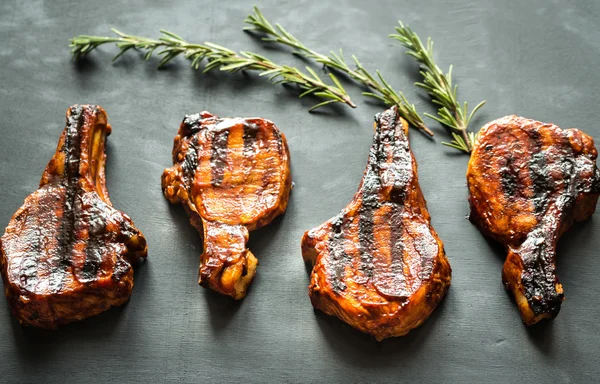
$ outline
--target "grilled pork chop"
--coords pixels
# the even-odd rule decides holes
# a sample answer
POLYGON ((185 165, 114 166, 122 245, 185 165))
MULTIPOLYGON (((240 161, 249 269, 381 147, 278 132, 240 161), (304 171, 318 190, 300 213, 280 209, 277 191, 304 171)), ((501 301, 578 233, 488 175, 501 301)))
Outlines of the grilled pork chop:
POLYGON ((39 189, 26 198, 23 205, 12 217, 0 244, 0 265, 6 295, 11 309, 21 323, 51 329, 63 324, 90 317, 127 301, 133 288, 133 272, 131 264, 147 254, 146 240, 128 216, 112 207, 105 184, 105 139, 111 131, 105 111, 98 106, 74 105, 67 112, 67 124, 60 138, 56 152, 43 173, 39 189))
POLYGON ((313 306, 327 314, 336 316, 352 326, 381 340, 388 337, 402 336, 425 321, 443 298, 450 284, 451 270, 441 241, 430 223, 430 217, 418 182, 417 165, 409 146, 407 122, 399 117, 396 106, 376 116, 375 131, 367 166, 360 186, 352 201, 341 213, 320 226, 305 233, 302 242, 302 252, 305 261, 313 264, 309 289, 309 295, 313 306))
POLYGON ((564 296, 562 287, 555 272, 556 246, 559 238, 576 221, 585 220, 593 214, 600 190, 600 173, 596 165, 597 152, 591 137, 576 129, 563 130, 557 126, 515 116, 507 116, 490 123, 482 128, 470 159, 467 174, 471 212, 470 218, 484 234, 504 244, 508 252, 502 274, 504 284, 514 295, 524 323, 530 326, 545 318, 554 318, 558 313, 564 296))
POLYGON ((243 298, 256 272, 257 259, 247 247, 249 232, 270 223, 275 217, 285 212, 291 188, 289 153, 285 137, 272 122, 258 118, 219 118, 207 112, 184 117, 174 142, 173 155, 174 166, 165 170, 162 177, 162 186, 165 197, 172 203, 182 203, 189 215, 191 222, 203 236, 203 252, 200 258, 199 283, 220 293, 238 299, 243 298))

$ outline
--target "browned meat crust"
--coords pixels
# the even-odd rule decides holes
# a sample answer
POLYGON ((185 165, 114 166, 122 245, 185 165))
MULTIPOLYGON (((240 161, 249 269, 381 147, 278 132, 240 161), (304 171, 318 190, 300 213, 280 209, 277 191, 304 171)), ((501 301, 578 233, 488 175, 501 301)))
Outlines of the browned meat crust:
POLYGON ((523 320, 529 326, 545 318, 554 318, 559 312, 563 298, 563 289, 555 272, 556 246, 559 238, 574 222, 589 218, 595 210, 600 188, 600 173, 596 165, 597 152, 591 137, 576 129, 563 130, 557 126, 512 115, 493 121, 482 128, 470 159, 467 174, 471 212, 470 218, 486 235, 505 245, 508 252, 502 275, 505 287, 513 293, 523 320))
POLYGON ((174 166, 165 170, 162 177, 162 186, 165 197, 172 203, 181 202, 190 216, 191 222, 203 236, 204 242, 199 274, 199 284, 239 300, 246 295, 247 288, 255 275, 257 260, 246 246, 250 231, 268 224, 277 216, 285 212, 291 188, 289 152, 285 137, 272 122, 258 118, 219 118, 207 112, 189 115, 184 118, 174 142, 173 155, 174 166))
POLYGON ((134 284, 132 264, 147 253, 146 240, 128 216, 112 207, 105 184, 105 140, 111 129, 104 110, 98 106, 74 105, 67 112, 67 124, 60 138, 56 152, 43 173, 39 189, 26 198, 23 205, 12 217, 0 244, 0 266, 6 295, 11 309, 21 323, 52 329, 72 321, 84 319, 126 302, 130 296, 134 284))
POLYGON ((336 316, 352 326, 381 340, 388 337, 402 336, 425 321, 443 298, 450 284, 451 270, 441 241, 430 223, 430 217, 418 182, 417 165, 410 148, 407 136, 408 126, 394 107, 376 116, 375 132, 367 166, 360 186, 352 201, 341 213, 320 226, 305 233, 301 243, 304 260, 313 264, 309 293, 313 306, 327 314, 336 316))

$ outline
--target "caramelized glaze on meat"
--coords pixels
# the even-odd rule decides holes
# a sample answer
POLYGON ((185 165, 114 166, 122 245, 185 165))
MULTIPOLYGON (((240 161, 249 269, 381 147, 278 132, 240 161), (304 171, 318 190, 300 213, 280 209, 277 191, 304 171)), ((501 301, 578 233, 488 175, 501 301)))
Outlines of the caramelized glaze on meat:
POLYGON ((244 297, 248 286, 255 275, 257 260, 247 247, 249 232, 267 224, 285 211, 291 188, 289 153, 285 137, 272 122, 258 118, 219 118, 207 112, 184 117, 174 143, 173 154, 174 166, 165 170, 162 179, 164 196, 173 203, 181 202, 190 216, 191 222, 203 236, 204 242, 199 274, 199 284, 239 300, 244 297))
POLYGON ((451 270, 441 241, 430 223, 430 217, 418 182, 416 162, 409 147, 407 122, 399 117, 398 110, 394 107, 376 116, 375 131, 367 166, 360 186, 352 201, 341 213, 320 226, 305 233, 302 242, 302 252, 305 261, 313 264, 308 294, 314 307, 330 315, 334 315, 352 326, 381 340, 388 337, 402 336, 425 321, 443 298, 450 284, 451 270))
POLYGON ((67 124, 60 138, 56 152, 43 173, 39 189, 26 198, 23 205, 12 217, 1 242, 0 264, 5 291, 11 309, 21 323, 52 329, 60 325, 90 317, 127 301, 133 288, 133 272, 131 264, 147 254, 146 241, 128 216, 112 207, 105 184, 105 140, 111 129, 104 110, 98 106, 74 105, 67 112, 67 124))
POLYGON ((591 137, 576 129, 563 130, 557 126, 515 116, 507 116, 487 124, 480 132, 469 163, 467 174, 472 221, 477 224, 483 233, 504 244, 508 252, 502 275, 505 287, 513 293, 523 320, 529 326, 545 318, 554 318, 559 312, 563 298, 563 288, 555 272, 556 245, 560 236, 576 221, 585 220, 593 214, 600 190, 600 174, 596 165, 597 152, 591 137))

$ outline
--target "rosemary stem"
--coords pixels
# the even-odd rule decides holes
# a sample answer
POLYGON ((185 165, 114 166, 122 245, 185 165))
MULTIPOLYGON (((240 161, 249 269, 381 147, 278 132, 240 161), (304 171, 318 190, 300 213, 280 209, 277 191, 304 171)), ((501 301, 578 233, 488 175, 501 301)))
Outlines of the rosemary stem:
POLYGON ((290 33, 280 24, 272 24, 257 7, 253 7, 253 13, 249 14, 245 21, 249 26, 244 30, 255 31, 265 36, 261 40, 285 45, 295 49, 294 54, 300 55, 322 64, 330 70, 343 73, 355 81, 364 84, 371 92, 363 92, 363 95, 375 98, 387 105, 397 105, 399 113, 411 126, 421 130, 431 136, 435 135, 426 125, 416 110, 415 106, 409 103, 407 99, 401 92, 394 90, 377 70, 376 77, 369 73, 355 56, 352 57, 356 68, 352 68, 345 61, 341 50, 337 53, 332 52, 328 55, 320 53, 308 47, 290 33))
POLYGON ((113 60, 117 59, 128 50, 135 49, 145 51, 145 60, 149 59, 158 48, 157 55, 161 57, 159 68, 181 54, 191 62, 192 68, 198 69, 202 61, 206 59, 205 72, 215 69, 232 73, 244 70, 259 72, 259 76, 265 76, 274 83, 280 83, 295 84, 304 91, 299 96, 312 95, 323 100, 308 111, 333 103, 343 103, 353 108, 357 107, 334 75, 330 73, 329 77, 334 84, 326 84, 315 71, 307 67, 306 73, 296 68, 278 64, 256 53, 244 51, 237 53, 227 48, 208 42, 201 44, 190 43, 173 33, 165 30, 160 31, 162 35, 159 39, 154 39, 126 34, 113 28, 113 32, 119 37, 109 37, 82 35, 70 39, 70 46, 75 59, 82 57, 104 44, 115 44, 120 50, 113 60))
POLYGON ((472 150, 472 148, 473 144, 470 139, 466 128, 462 128, 464 129, 460 129, 461 135, 466 145, 467 151, 469 154, 472 150))

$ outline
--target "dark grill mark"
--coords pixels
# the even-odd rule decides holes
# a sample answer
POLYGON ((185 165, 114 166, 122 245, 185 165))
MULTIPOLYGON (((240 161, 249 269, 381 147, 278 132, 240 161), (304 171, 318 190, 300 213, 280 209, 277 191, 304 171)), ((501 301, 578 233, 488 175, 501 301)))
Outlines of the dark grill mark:
POLYGON ((198 146, 199 136, 198 132, 202 130, 207 130, 207 125, 213 125, 211 124, 207 124, 205 119, 199 114, 194 114, 190 115, 186 115, 182 123, 183 128, 182 133, 185 140, 189 140, 187 150, 183 161, 181 167, 184 173, 183 178, 184 183, 189 192, 193 183, 192 182, 195 176, 196 171, 198 167, 198 146))
MULTIPOLYGON (((30 228, 37 228, 37 233, 27 238, 27 241, 29 245, 27 253, 22 259, 20 267, 20 282, 24 288, 32 292, 35 292, 35 287, 38 281, 38 270, 39 256, 42 251, 42 226, 39 222, 38 217, 27 215, 25 217, 26 224, 25 225, 30 228), (35 222, 35 224, 30 224, 30 222, 35 222)), ((38 204, 48 204, 47 196, 43 196, 41 201, 37 201, 38 204)))
POLYGON ((412 178, 412 158, 410 154, 410 150, 408 140, 404 133, 405 132, 400 132, 400 138, 396 138, 395 135, 396 131, 402 131, 402 127, 401 124, 396 124, 396 126, 388 131, 394 146, 393 153, 393 162, 392 164, 394 172, 394 183, 391 195, 391 200, 396 203, 403 206, 407 191, 407 187, 412 178))
POLYGON ((114 266, 112 278, 116 280, 120 280, 130 271, 131 267, 131 266, 127 261, 122 258, 118 258, 114 266))
POLYGON ((86 248, 86 259, 82 271, 82 276, 81 281, 88 282, 95 280, 97 277, 98 268, 102 261, 102 255, 100 251, 100 242, 96 239, 91 239, 86 248))
POLYGON ((243 142, 243 155, 247 157, 254 156, 255 152, 254 148, 258 132, 258 128, 254 123, 249 123, 244 125, 243 142))
POLYGON ((515 170, 513 166, 514 159, 511 154, 508 154, 506 160, 505 166, 500 169, 500 174, 502 189, 505 195, 509 197, 514 197, 516 190, 518 187, 518 178, 515 170))
POLYGON ((529 168, 532 181, 532 186, 534 195, 533 200, 535 214, 538 215, 544 212, 549 199, 548 198, 554 187, 554 181, 548 174, 547 169, 547 165, 545 157, 545 152, 538 152, 533 154, 529 163, 529 168))
POLYGON ((392 146, 392 160, 386 172, 390 172, 387 177, 393 177, 393 182, 390 194, 390 201, 389 205, 390 211, 387 215, 388 224, 390 228, 390 237, 389 241, 390 251, 390 270, 393 274, 393 281, 386 284, 390 284, 385 290, 386 294, 392 294, 396 296, 408 296, 404 266, 403 254, 404 248, 402 237, 403 232, 402 215, 404 211, 404 203, 407 196, 408 187, 413 177, 412 160, 408 141, 398 116, 394 115, 392 120, 386 119, 384 125, 379 121, 378 126, 384 126, 380 141, 381 145, 378 159, 379 165, 387 162, 384 145, 392 146))
POLYGON ((331 256, 331 264, 329 270, 329 276, 333 290, 333 291, 340 295, 347 287, 343 280, 345 267, 349 260, 349 256, 343 251, 344 237, 344 225, 343 216, 341 214, 332 220, 332 232, 328 241, 329 252, 331 256))
POLYGON ((188 149, 181 167, 184 173, 185 181, 185 185, 188 186, 188 189, 191 188, 192 181, 194 178, 196 170, 198 166, 198 146, 198 140, 197 136, 194 136, 188 145, 188 149))
POLYGON ((554 264, 555 254, 554 243, 558 234, 560 224, 571 211, 578 192, 577 184, 582 182, 574 176, 581 174, 581 170, 577 170, 572 159, 574 155, 566 142, 565 148, 561 148, 560 152, 547 161, 544 152, 535 153, 530 163, 530 169, 535 197, 534 206, 536 214, 544 214, 540 224, 529 236, 520 248, 519 255, 523 261, 524 267, 521 277, 525 296, 535 314, 549 313, 553 316, 557 315, 560 310, 562 300, 564 295, 557 292, 555 286, 558 281, 554 264), (560 168, 563 180, 560 187, 548 173, 548 167, 556 165, 560 168), (550 194, 556 195, 556 199, 551 199, 550 194), (552 205, 548 209, 548 203, 552 205))
POLYGON ((66 190, 60 231, 58 237, 58 248, 56 252, 59 262, 50 275, 50 290, 57 292, 61 290, 64 282, 66 272, 71 264, 71 254, 74 241, 74 228, 77 217, 75 210, 76 199, 79 192, 78 180, 79 178, 79 165, 81 150, 81 140, 80 129, 84 122, 85 117, 81 106, 73 106, 70 111, 70 115, 67 120, 66 133, 66 137, 62 151, 66 154, 63 183, 66 190))
POLYGON ((360 254, 360 263, 359 270, 370 280, 373 275, 373 245, 374 239, 373 226, 374 212, 380 207, 379 194, 381 187, 379 176, 379 164, 386 162, 385 154, 383 150, 383 145, 381 134, 382 129, 381 124, 377 124, 376 130, 373 140, 373 144, 370 150, 368 163, 366 172, 363 179, 362 194, 362 201, 358 213, 359 218, 358 227, 358 235, 360 254))
MULTIPOLYGON (((260 138, 266 142, 271 143, 274 138, 278 146, 277 150, 280 156, 276 156, 269 148, 269 156, 267 162, 270 163, 272 168, 278 167, 281 161, 283 152, 283 145, 281 141, 281 136, 279 132, 274 129, 264 133, 269 136, 263 137, 260 138)), ((268 171, 262 173, 262 177, 261 179, 263 188, 267 186, 272 182, 272 173, 268 171)), ((261 137, 263 134, 261 131, 261 137)))
POLYGON ((276 138, 277 146, 279 155, 282 156, 284 151, 283 140, 280 132, 274 132, 274 134, 276 138))
POLYGON ((600 171, 599 169, 594 167, 594 176, 590 186, 589 193, 591 193, 595 194, 600 193, 600 171))
POLYGON ((396 126, 390 131, 394 134, 398 131, 400 138, 391 137, 394 142, 393 162, 394 170, 394 184, 391 196, 390 195, 393 204, 389 216, 389 222, 391 229, 390 240, 391 270, 398 279, 402 283, 402 287, 398 287, 398 290, 407 291, 406 281, 403 269, 404 267, 403 253, 404 249, 402 238, 403 227, 402 224, 402 214, 404 210, 404 202, 406 198, 407 187, 412 179, 412 160, 408 140, 406 136, 402 130, 402 126, 396 117, 396 126))
POLYGON ((227 150, 229 131, 230 130, 214 131, 211 146, 211 157, 210 161, 211 169, 211 185, 215 186, 219 186, 222 182, 224 175, 224 169, 227 164, 227 150))
MULTIPOLYGON (((564 294, 558 294, 554 286, 558 280, 555 274, 555 268, 553 262, 555 255, 551 242, 556 230, 553 217, 552 220, 544 219, 544 223, 533 232, 523 244, 520 248, 519 255, 523 261, 524 266, 521 278, 525 296, 533 311, 537 315, 544 313, 551 313, 554 317, 558 314, 562 300, 564 294)), ((558 216, 563 216, 560 212, 558 216)))
POLYGON ((202 117, 198 114, 194 114, 190 115, 186 115, 182 123, 183 127, 182 133, 185 137, 192 135, 202 129, 202 117))
POLYGON ((82 271, 82 279, 85 281, 92 281, 96 279, 99 267, 102 262, 102 253, 101 251, 105 245, 105 241, 104 236, 106 223, 100 207, 95 205, 89 210, 88 235, 88 239, 85 250, 86 258, 82 271))
MULTIPOLYGON (((359 212, 359 243, 361 255, 360 269, 370 280, 373 276, 374 226, 374 214, 381 206, 381 192, 382 188, 380 176, 382 171, 380 165, 385 164, 389 165, 388 171, 392 171, 394 180, 390 197, 393 211, 402 206, 406 195, 406 188, 410 181, 412 173, 412 162, 408 145, 408 141, 403 132, 402 125, 396 113, 383 113, 376 116, 376 129, 373 140, 373 144, 370 151, 367 171, 364 177, 363 184, 362 203, 359 212), (387 158, 386 146, 392 146, 392 158, 390 163, 387 158), (397 132, 400 137, 396 137, 397 132)), ((391 241, 397 242, 401 235, 401 228, 399 224, 396 226, 392 225, 393 232, 391 241)), ((393 254, 398 248, 394 242, 391 250, 393 258, 398 256, 393 254)), ((402 248, 398 257, 402 258, 402 248)))
MULTIPOLYGON (((402 233, 403 229, 401 215, 401 209, 395 209, 393 207, 389 217, 391 229, 390 242, 391 264, 391 269, 393 273, 403 280, 405 280, 403 270, 404 266, 403 255, 404 247, 402 241, 402 233)), ((406 285, 401 289, 406 290, 406 285)))

